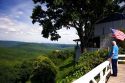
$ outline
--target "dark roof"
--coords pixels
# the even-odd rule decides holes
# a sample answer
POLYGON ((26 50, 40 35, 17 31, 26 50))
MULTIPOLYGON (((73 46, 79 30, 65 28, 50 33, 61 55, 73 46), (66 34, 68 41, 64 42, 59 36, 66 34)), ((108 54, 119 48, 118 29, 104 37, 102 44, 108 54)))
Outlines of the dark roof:
POLYGON ((77 42, 75 41, 80 41, 80 39, 74 39, 76 40, 72 40, 74 41, 77 42))
POLYGON ((108 22, 120 20, 125 19, 125 14, 121 13, 115 13, 113 14, 112 14, 96 22, 96 24, 108 22))

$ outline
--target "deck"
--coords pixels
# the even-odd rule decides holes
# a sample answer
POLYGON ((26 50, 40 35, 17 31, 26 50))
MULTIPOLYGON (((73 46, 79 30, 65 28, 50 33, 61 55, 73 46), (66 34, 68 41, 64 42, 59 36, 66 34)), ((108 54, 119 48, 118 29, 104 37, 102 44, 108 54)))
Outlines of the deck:
POLYGON ((118 64, 119 62, 118 67, 118 73, 117 77, 110 76, 111 72, 112 68, 111 70, 111 65, 110 61, 105 61, 90 71, 83 76, 82 76, 71 83, 125 83, 125 54, 119 54, 118 57, 119 55, 118 64), (96 79, 97 75, 99 77, 97 81, 96 79))
POLYGON ((125 83, 125 64, 118 64, 118 76, 116 77, 110 76, 110 77, 107 83, 125 83))

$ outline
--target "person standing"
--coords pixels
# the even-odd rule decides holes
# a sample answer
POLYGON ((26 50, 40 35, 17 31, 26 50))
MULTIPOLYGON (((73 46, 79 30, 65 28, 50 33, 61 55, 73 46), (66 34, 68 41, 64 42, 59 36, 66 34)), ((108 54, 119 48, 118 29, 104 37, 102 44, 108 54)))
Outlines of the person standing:
POLYGON ((111 60, 112 65, 112 69, 113 73, 112 76, 115 76, 116 78, 118 70, 117 66, 118 58, 118 53, 119 49, 115 41, 112 41, 112 48, 109 56, 109 60, 111 60))

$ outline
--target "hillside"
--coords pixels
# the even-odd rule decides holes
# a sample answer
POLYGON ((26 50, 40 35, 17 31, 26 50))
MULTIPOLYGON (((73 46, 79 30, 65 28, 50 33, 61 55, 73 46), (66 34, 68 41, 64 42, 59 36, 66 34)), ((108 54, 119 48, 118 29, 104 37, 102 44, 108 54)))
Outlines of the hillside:
MULTIPOLYGON (((22 42, 6 41, 2 41, 2 43, 0 43, 0 83, 15 83, 15 81, 19 81, 21 79, 25 78, 25 75, 27 79, 28 78, 26 83, 31 83, 30 80, 30 76, 32 72, 29 72, 29 69, 31 66, 27 64, 23 64, 25 63, 29 63, 36 59, 36 58, 40 56, 41 57, 46 57, 51 60, 53 64, 54 63, 57 68, 56 83, 69 83, 73 80, 78 78, 83 75, 102 62, 105 58, 106 52, 98 52, 88 53, 88 52, 81 55, 81 57, 77 65, 74 65, 73 58, 74 54, 73 47, 74 45, 57 44, 53 44, 41 43, 43 44, 37 43, 28 43, 22 42), (56 50, 61 50, 59 51, 54 51, 56 50), (93 61, 94 59, 94 63, 93 61), (27 75, 28 73, 28 77, 27 75), (23 67, 20 67, 21 66, 23 67)), ((32 67, 31 70, 33 70, 32 67)))
POLYGON ((11 41, 4 41, 0 40, 0 47, 13 47, 24 48, 28 48, 26 47, 31 48, 37 48, 37 49, 41 48, 52 49, 60 49, 67 48, 71 48, 75 45, 71 44, 59 44, 45 43, 31 43, 25 42, 11 41))
POLYGON ((0 47, 12 47, 16 46, 20 44, 23 44, 23 42, 11 41, 6 41, 0 40, 0 47))
POLYGON ((28 59, 39 56, 40 55, 47 55, 53 51, 55 50, 59 50, 70 49, 68 48, 72 49, 74 45, 58 44, 42 43, 28 43, 24 42, 10 41, 0 41, 0 59, 1 61, 0 60, 1 64, 3 59, 3 61, 7 61, 7 62, 11 60, 12 60, 13 63, 13 59, 14 60, 18 61, 18 59, 22 60, 24 59, 28 59))
POLYGON ((15 76, 9 76, 14 74, 10 73, 14 71, 14 66, 18 64, 20 64, 24 61, 27 61, 35 58, 39 56, 45 56, 51 58, 51 60, 59 63, 60 61, 60 63, 64 61, 60 59, 56 59, 52 57, 55 55, 53 55, 53 51, 57 50, 61 50, 61 51, 69 49, 70 50, 71 48, 72 50, 74 45, 58 44, 42 43, 29 43, 25 42, 9 41, 0 41, 0 80, 1 78, 0 83, 6 83, 6 78, 7 80, 8 81, 10 82, 9 83, 14 83, 12 82, 11 82, 8 80, 11 80, 14 78, 10 78, 15 76))

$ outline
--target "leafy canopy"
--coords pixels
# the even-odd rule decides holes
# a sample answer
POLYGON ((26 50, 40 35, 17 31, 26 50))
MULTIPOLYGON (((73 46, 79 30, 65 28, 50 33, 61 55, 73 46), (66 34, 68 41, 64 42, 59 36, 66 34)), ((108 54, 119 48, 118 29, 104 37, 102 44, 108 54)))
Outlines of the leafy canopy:
POLYGON ((90 28, 88 27, 88 23, 93 24, 99 19, 116 11, 118 8, 117 4, 116 4, 118 0, 33 0, 33 1, 36 5, 34 9, 33 10, 32 16, 31 16, 33 24, 37 22, 39 23, 39 25, 43 27, 42 33, 43 37, 48 38, 50 37, 51 40, 57 40, 62 37, 57 33, 59 29, 64 28, 62 27, 67 27, 67 29, 70 29, 72 27, 76 28, 77 31, 80 38, 81 39, 83 35, 84 31, 83 32, 83 28, 87 28, 85 29, 88 33, 89 31, 87 29, 91 29, 91 26, 90 28), (48 8, 43 8, 43 6, 44 5, 48 8))

